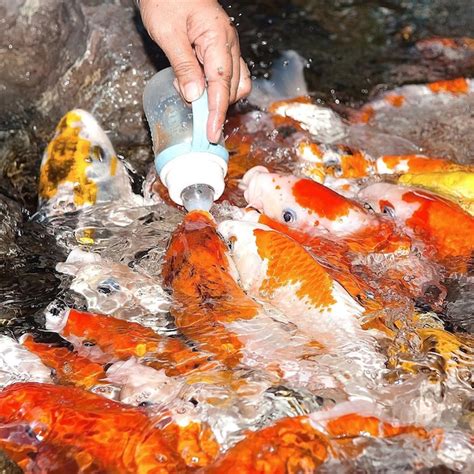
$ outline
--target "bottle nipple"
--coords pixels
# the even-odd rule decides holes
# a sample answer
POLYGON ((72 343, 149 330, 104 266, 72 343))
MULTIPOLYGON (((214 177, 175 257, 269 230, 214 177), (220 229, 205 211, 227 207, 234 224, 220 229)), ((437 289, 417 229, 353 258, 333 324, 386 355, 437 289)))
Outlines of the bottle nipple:
POLYGON ((194 184, 184 188, 181 194, 181 198, 185 209, 189 212, 193 210, 200 210, 209 211, 214 201, 214 196, 215 192, 213 188, 206 184, 194 184))

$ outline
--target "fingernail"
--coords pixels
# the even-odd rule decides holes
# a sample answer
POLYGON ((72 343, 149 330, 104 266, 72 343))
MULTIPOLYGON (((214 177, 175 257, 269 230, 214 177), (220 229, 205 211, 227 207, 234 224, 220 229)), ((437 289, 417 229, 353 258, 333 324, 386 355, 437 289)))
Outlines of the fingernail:
POLYGON ((188 102, 192 102, 198 99, 202 94, 202 92, 198 84, 193 82, 192 82, 185 84, 183 93, 185 98, 188 102))
POLYGON ((221 135, 221 129, 216 129, 218 130, 212 130, 210 134, 210 137, 208 138, 210 143, 215 144, 216 144, 219 142, 221 135))

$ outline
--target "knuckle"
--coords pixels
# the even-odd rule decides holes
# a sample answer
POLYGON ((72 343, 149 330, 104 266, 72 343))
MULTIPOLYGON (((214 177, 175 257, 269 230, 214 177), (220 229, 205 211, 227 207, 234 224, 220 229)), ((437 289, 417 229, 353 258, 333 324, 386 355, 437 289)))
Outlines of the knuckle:
POLYGON ((177 77, 187 77, 195 75, 196 68, 194 62, 190 60, 179 60, 174 66, 174 71, 177 77))

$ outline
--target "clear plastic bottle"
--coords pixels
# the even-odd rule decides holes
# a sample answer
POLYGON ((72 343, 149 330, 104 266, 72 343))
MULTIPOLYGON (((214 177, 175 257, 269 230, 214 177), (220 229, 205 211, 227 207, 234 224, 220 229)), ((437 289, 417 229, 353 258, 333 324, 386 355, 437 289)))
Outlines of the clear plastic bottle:
POLYGON ((207 91, 197 100, 192 103, 192 108, 188 107, 173 86, 175 75, 170 67, 155 74, 145 87, 143 98, 143 105, 152 136, 156 168, 162 182, 168 189, 171 199, 188 210, 197 209, 209 210, 215 200, 221 196, 224 190, 224 179, 227 172, 228 153, 224 146, 223 138, 218 144, 212 144, 208 141, 206 132, 208 115, 207 91))

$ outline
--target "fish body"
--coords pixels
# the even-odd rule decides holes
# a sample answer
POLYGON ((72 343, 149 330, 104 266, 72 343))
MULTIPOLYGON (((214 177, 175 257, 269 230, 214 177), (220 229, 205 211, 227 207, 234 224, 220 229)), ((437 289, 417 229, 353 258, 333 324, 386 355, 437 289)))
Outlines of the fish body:
POLYGON ((375 163, 375 169, 378 174, 395 174, 400 175, 407 174, 438 173, 442 173, 458 171, 472 171, 472 167, 468 165, 464 165, 453 162, 443 158, 427 157, 429 156, 415 154, 409 155, 385 155, 378 158, 375 163))
POLYGON ((125 360, 131 357, 145 358, 148 365, 165 370, 168 375, 176 375, 190 371, 198 367, 202 361, 202 357, 195 353, 179 339, 160 335, 151 329, 136 323, 115 318, 111 316, 102 315, 70 309, 66 311, 63 320, 59 323, 55 321, 51 321, 48 326, 49 329, 59 330, 65 338, 73 337, 86 342, 90 345, 96 345, 109 357, 110 361, 119 360, 125 360))
MULTIPOLYGON (((231 472, 233 467, 238 463, 240 473, 264 474, 269 473, 282 474, 288 472, 315 472, 327 462, 355 458, 373 438, 382 439, 390 439, 391 444, 395 443, 398 437, 421 441, 430 446, 438 447, 443 433, 439 430, 428 431, 421 427, 413 425, 401 425, 385 421, 374 414, 362 414, 349 410, 358 404, 349 402, 346 407, 336 406, 333 410, 318 412, 310 415, 281 419, 271 426, 247 434, 246 438, 222 455, 207 471, 211 474, 231 472)), ((335 466, 331 465, 334 472, 335 466)))
POLYGON ((41 164, 39 180, 39 210, 49 216, 71 212, 91 205, 118 200, 122 201, 139 202, 140 198, 132 193, 130 181, 124 166, 119 160, 109 139, 103 130, 91 114, 81 109, 73 109, 63 116, 56 129, 55 134, 45 150, 41 164))
POLYGON ((471 215, 474 215, 474 172, 463 170, 458 171, 440 172, 430 172, 415 174, 409 173, 401 175, 398 179, 398 183, 409 186, 419 187, 443 196, 456 203, 471 215))
POLYGON ((252 295, 270 302, 288 316, 292 322, 304 332, 314 337, 328 337, 331 332, 338 331, 347 334, 354 332, 359 325, 357 320, 365 309, 355 301, 337 281, 333 280, 323 267, 298 243, 289 237, 264 225, 245 221, 224 221, 218 226, 218 231, 231 246, 231 254, 239 273, 240 281, 244 289, 252 295))
POLYGON ((22 344, 32 353, 37 355, 45 365, 54 369, 56 378, 59 383, 66 384, 70 384, 87 389, 89 389, 101 383, 106 377, 102 365, 91 361, 85 357, 78 354, 68 348, 52 344, 36 342, 31 335, 26 335, 22 340, 22 344))
POLYGON ((408 231, 412 236, 425 244, 425 251, 433 255, 449 266, 456 266, 459 258, 462 262, 460 266, 465 268, 472 256, 474 245, 474 217, 469 214, 456 204, 424 190, 385 183, 379 183, 368 186, 359 193, 359 198, 370 204, 376 212, 383 213, 389 215, 408 231), (449 260, 455 259, 450 264, 449 260))
POLYGON ((176 231, 168 249, 163 270, 163 280, 172 293, 174 302, 170 311, 179 330, 202 351, 211 355, 229 374, 226 383, 245 391, 249 380, 240 376, 240 369, 256 371, 263 377, 260 386, 265 386, 268 380, 274 380, 298 383, 320 383, 321 373, 315 373, 313 362, 306 363, 302 357, 318 352, 320 345, 314 345, 308 335, 296 332, 294 328, 289 331, 286 315, 281 315, 272 307, 274 318, 270 314, 239 286, 239 274, 224 242, 217 232, 217 226, 210 214, 197 211, 187 214, 182 225, 176 231), (295 368, 296 360, 300 361, 297 372, 295 368))
POLYGON ((251 319, 257 315, 260 307, 244 293, 231 274, 233 270, 225 245, 218 236, 215 223, 209 214, 197 211, 187 214, 183 223, 174 234, 167 251, 163 272, 164 285, 171 290, 175 304, 171 310, 177 326, 187 338, 198 343, 202 350, 212 353, 226 365, 232 366, 239 362, 243 344, 236 334, 226 329, 227 324, 239 319, 251 319))
POLYGON ((146 473, 177 473, 208 464, 217 454, 218 448, 209 429, 194 422, 183 423, 179 427, 169 416, 157 421, 149 417, 143 410, 121 404, 92 393, 72 387, 32 383, 18 383, 10 386, 0 393, 0 423, 3 427, 0 436, 0 445, 24 469, 31 467, 31 458, 29 454, 39 450, 45 444, 71 452, 72 448, 78 449, 75 460, 83 471, 89 469, 94 462, 102 472, 117 473, 125 472, 146 473), (21 426, 27 426, 30 438, 30 448, 24 453, 24 443, 9 435, 21 426))
POLYGON ((409 241, 396 233, 393 225, 370 212, 357 202, 346 198, 332 190, 310 179, 268 172, 266 168, 260 166, 250 169, 243 178, 244 196, 249 206, 253 207, 275 220, 310 236, 321 236, 345 242, 354 251, 373 251, 383 249, 391 251, 402 248, 406 250, 409 245, 409 241))

